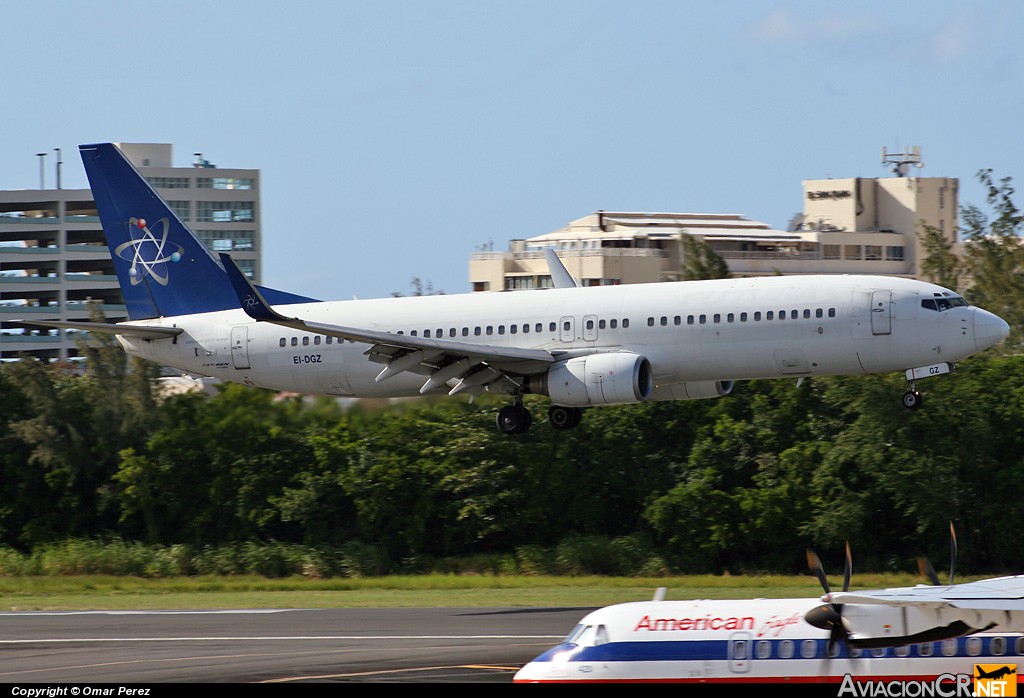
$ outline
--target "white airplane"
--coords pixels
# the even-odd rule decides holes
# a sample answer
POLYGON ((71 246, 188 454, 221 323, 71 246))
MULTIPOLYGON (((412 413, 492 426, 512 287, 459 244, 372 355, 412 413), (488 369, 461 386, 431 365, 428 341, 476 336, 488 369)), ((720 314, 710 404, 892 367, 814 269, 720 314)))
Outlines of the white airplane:
POLYGON ((924 586, 849 593, 849 556, 843 592, 830 592, 819 562, 818 572, 826 593, 820 598, 664 601, 662 588, 652 601, 623 603, 596 610, 583 617, 562 642, 521 667, 512 679, 516 683, 840 683, 840 695, 1012 695, 1004 684, 1018 681, 1017 667, 1024 659, 1024 576, 1009 576, 962 584, 924 586), (893 681, 944 681, 933 694, 917 687, 894 688, 893 681), (1003 686, 986 685, 993 693, 976 692, 979 679, 1004 682, 1003 686))
POLYGON ((784 276, 581 288, 550 253, 556 288, 531 292, 501 292, 324 302, 250 284, 228 255, 213 256, 112 143, 79 146, 128 310, 129 321, 120 323, 39 322, 35 324, 115 333, 126 352, 189 373, 279 390, 355 397, 399 397, 443 393, 476 396, 486 391, 508 395, 513 403, 498 410, 497 426, 505 434, 527 431, 533 418, 523 404, 523 394, 541 394, 551 398, 548 420, 556 430, 577 427, 584 408, 645 401, 714 398, 729 394, 736 380, 907 371, 906 406, 922 404, 915 380, 952 371, 958 361, 999 342, 1008 335, 1008 323, 943 287, 910 279, 870 276, 784 276))

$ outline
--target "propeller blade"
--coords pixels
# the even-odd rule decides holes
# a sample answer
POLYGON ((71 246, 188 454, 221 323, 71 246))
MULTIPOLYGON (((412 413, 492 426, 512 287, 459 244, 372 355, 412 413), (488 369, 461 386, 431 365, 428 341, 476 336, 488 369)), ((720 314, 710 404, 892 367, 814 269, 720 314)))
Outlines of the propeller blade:
POLYGON ((809 568, 815 573, 826 594, 830 593, 830 588, 822 565, 819 558, 814 551, 807 549, 807 559, 809 568))
POLYGON ((846 557, 844 571, 844 580, 843 591, 848 593, 852 574, 852 557, 850 547, 848 541, 846 543, 846 557))
POLYGON ((957 544, 955 530, 953 522, 950 520, 950 526, 951 542, 950 546, 951 550, 951 555, 950 570, 949 583, 952 587, 954 583, 954 577, 957 552, 957 544))
POLYGON ((931 583, 933 585, 939 586, 941 583, 934 568, 931 563, 927 558, 918 558, 918 565, 919 573, 927 578, 931 583))

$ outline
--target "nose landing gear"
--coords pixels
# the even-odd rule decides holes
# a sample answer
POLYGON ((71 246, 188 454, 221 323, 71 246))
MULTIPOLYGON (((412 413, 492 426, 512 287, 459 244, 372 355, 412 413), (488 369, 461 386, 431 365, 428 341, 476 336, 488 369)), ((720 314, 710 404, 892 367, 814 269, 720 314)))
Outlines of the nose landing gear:
POLYGON ((921 407, 922 401, 923 399, 920 392, 916 388, 915 382, 912 380, 907 383, 906 391, 903 393, 902 399, 903 405, 909 409, 917 409, 921 407))

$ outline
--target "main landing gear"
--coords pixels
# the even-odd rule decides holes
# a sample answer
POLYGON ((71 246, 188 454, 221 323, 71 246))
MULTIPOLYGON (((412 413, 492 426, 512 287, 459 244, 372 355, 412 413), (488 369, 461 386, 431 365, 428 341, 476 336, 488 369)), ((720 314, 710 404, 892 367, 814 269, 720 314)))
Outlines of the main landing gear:
POLYGON ((582 409, 578 407, 569 407, 556 405, 552 405, 548 411, 548 420, 552 427, 557 430, 567 430, 575 428, 580 424, 582 417, 582 409))
POLYGON ((506 434, 517 434, 526 432, 530 427, 533 421, 532 414, 523 406, 521 397, 517 397, 514 404, 503 407, 498 411, 496 418, 497 427, 500 432, 506 434))
MULTIPOLYGON (((504 406, 497 412, 496 421, 499 432, 506 434, 517 434, 524 433, 532 426, 533 417, 529 410, 523 406, 521 397, 517 397, 513 405, 504 406)), ((575 428, 580 424, 582 417, 582 409, 578 407, 572 407, 553 405, 548 409, 548 421, 555 430, 567 430, 575 428)))

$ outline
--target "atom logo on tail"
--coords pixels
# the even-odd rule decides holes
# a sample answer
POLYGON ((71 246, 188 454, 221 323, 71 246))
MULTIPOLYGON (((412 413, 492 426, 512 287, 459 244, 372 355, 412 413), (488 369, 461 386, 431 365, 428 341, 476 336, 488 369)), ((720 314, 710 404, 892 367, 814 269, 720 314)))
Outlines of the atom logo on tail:
POLYGON ((167 254, 167 236, 169 229, 169 219, 165 217, 159 220, 153 227, 162 229, 159 240, 147 225, 145 219, 133 217, 129 221, 129 232, 132 239, 116 247, 114 251, 118 257, 131 263, 129 271, 130 282, 133 286, 139 284, 147 274, 160 284, 166 286, 169 280, 169 275, 163 267, 167 262, 179 262, 183 255, 185 249, 179 245, 173 245, 178 249, 167 254), (135 238, 135 230, 142 230, 142 237, 135 238))

